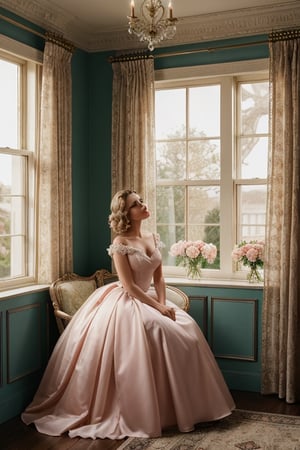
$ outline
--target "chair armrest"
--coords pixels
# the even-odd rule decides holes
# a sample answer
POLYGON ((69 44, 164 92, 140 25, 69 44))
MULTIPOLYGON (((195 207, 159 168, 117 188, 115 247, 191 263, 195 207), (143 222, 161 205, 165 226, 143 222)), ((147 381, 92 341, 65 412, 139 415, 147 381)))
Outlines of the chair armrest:
POLYGON ((190 303, 189 297, 181 290, 179 288, 172 286, 166 285, 166 295, 167 299, 171 301, 182 309, 187 312, 189 311, 190 303))

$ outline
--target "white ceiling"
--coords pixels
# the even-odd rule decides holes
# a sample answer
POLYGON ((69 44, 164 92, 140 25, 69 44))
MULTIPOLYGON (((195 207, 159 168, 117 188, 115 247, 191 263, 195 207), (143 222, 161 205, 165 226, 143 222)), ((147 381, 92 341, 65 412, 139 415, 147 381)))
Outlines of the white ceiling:
MULTIPOLYGON (((1 6, 47 29, 61 33, 79 47, 88 51, 108 50, 134 48, 140 45, 134 37, 127 35, 127 17, 130 11, 130 0, 0 0, 1 6)), ((202 40, 211 40, 242 35, 259 34, 281 28, 300 26, 300 0, 173 0, 174 15, 179 19, 176 37, 172 42, 166 40, 163 45, 171 45, 183 43, 198 42, 202 40)), ((135 0, 137 16, 141 0, 135 0)), ((162 0, 166 6, 169 0, 162 0)))

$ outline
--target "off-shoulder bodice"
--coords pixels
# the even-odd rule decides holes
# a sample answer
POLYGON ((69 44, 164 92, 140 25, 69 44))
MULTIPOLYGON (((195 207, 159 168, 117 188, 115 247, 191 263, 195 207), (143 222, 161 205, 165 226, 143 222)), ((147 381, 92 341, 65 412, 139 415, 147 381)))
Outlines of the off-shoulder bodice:
POLYGON ((113 256, 114 253, 118 253, 128 256, 129 263, 132 270, 133 275, 135 283, 139 286, 145 291, 149 289, 152 279, 153 274, 161 262, 161 254, 159 248, 163 245, 159 242, 158 242, 151 256, 148 256, 144 251, 139 248, 133 246, 125 245, 120 243, 116 244, 111 244, 107 250, 110 256, 113 256))

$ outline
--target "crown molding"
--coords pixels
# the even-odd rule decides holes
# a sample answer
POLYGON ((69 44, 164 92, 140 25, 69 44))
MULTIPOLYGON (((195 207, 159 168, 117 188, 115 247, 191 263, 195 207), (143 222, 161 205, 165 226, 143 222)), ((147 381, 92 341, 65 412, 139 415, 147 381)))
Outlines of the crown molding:
MULTIPOLYGON (((195 16, 179 18, 176 35, 171 41, 163 41, 160 47, 169 47, 177 45, 205 42, 252 35, 267 34, 274 30, 300 27, 300 0, 295 0, 287 3, 249 8, 195 16)), ((123 50, 132 50, 145 48, 145 44, 141 44, 136 38, 128 33, 127 26, 113 28, 108 31, 100 32, 94 32, 77 17, 69 15, 60 7, 49 9, 49 2, 45 0, 0 0, 0 6, 47 30, 57 32, 73 43, 76 47, 89 52, 123 50)))

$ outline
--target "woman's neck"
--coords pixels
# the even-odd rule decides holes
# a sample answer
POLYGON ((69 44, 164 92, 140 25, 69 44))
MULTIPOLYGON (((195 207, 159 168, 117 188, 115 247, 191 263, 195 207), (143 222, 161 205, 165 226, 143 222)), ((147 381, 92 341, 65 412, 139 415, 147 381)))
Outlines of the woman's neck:
POLYGON ((139 226, 131 226, 129 230, 123 235, 126 237, 137 238, 141 238, 142 236, 141 227, 139 226))

